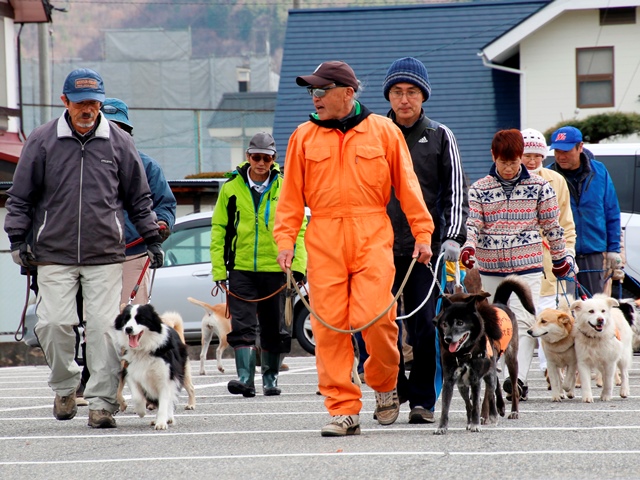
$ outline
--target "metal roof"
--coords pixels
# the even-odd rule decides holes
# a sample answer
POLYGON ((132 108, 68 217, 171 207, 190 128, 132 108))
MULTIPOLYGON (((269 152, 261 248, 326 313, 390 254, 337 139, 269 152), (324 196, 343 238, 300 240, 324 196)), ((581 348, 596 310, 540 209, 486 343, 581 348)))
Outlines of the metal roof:
POLYGON ((390 105, 382 96, 382 83, 389 65, 396 59, 412 55, 426 64, 433 94, 424 106, 427 116, 448 126, 456 135, 467 175, 472 181, 487 173, 491 159, 489 151, 492 137, 497 130, 504 128, 520 128, 519 75, 486 68, 477 54, 481 48, 548 4, 548 0, 511 0, 461 3, 380 7, 304 10, 293 10, 289 13, 274 124, 274 136, 278 145, 287 145, 289 136, 297 126, 307 120, 314 107, 306 91, 295 84, 296 76, 310 74, 321 62, 329 60, 343 60, 350 64, 363 84, 360 101, 376 113, 386 115, 390 105))

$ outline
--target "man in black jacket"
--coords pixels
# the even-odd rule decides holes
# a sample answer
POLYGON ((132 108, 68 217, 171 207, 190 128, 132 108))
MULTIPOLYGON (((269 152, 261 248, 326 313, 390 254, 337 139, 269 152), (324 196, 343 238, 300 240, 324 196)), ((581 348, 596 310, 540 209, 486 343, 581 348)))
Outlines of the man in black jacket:
MULTIPOLYGON (((455 136, 447 127, 426 117, 422 105, 431 96, 431 89, 426 68, 422 62, 412 57, 406 57, 394 61, 389 68, 383 84, 383 92, 391 107, 388 115, 402 131, 409 148, 425 202, 434 220, 435 228, 432 238, 431 251, 444 253, 443 261, 457 261, 460 249, 466 238, 466 220, 468 212, 467 185, 455 136)), ((432 321, 436 313, 438 291, 434 288, 432 295, 424 306, 406 320, 408 342, 413 348, 413 364, 407 379, 405 372, 401 344, 399 348, 401 353, 398 392, 400 398, 409 401, 410 407, 409 423, 434 423, 434 407, 440 391, 441 381, 438 374, 439 354, 436 348, 435 328, 432 321)), ((397 200, 393 194, 386 209, 392 221, 394 233, 394 261, 396 269, 394 289, 396 293, 409 268, 415 242, 404 214, 397 200)), ((416 263, 403 292, 404 314, 412 313, 424 300, 433 281, 433 277, 427 265, 416 263)))

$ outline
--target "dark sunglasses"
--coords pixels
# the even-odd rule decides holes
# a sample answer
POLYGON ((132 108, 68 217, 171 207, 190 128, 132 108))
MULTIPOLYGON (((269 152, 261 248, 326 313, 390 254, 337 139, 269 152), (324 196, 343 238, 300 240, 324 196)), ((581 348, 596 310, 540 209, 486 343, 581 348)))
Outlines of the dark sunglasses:
POLYGON ((273 162, 274 158, 270 155, 264 154, 250 154, 249 157, 251 160, 257 163, 261 161, 266 162, 264 163, 269 163, 273 162))

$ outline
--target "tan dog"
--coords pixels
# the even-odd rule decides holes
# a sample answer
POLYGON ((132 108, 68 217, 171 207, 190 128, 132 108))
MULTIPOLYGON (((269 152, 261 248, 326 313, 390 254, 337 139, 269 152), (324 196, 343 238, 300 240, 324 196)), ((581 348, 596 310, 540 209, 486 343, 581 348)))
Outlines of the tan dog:
POLYGON ((614 307, 618 306, 618 302, 614 299, 601 294, 596 294, 591 299, 574 302, 570 307, 575 313, 575 346, 578 370, 582 380, 582 401, 588 403, 593 402, 590 377, 591 369, 598 369, 602 375, 603 386, 601 396, 602 401, 611 401, 616 368, 620 369, 621 379, 620 396, 625 399, 629 394, 629 369, 631 365, 633 353, 632 346, 632 330, 621 311, 614 307))
POLYGON ((575 348, 575 341, 574 318, 567 312, 551 309, 545 309, 538 316, 535 324, 527 332, 530 336, 540 339, 547 360, 549 377, 552 393, 552 401, 558 402, 565 398, 564 391, 567 391, 567 398, 574 398, 575 392, 577 362, 575 348), (566 368, 566 373, 563 378, 562 372, 566 368))
POLYGON ((226 303, 221 303, 214 305, 209 304, 188 296, 188 301, 201 307, 205 310, 205 314, 202 320, 202 347, 200 355, 200 375, 206 375, 205 364, 208 349, 214 334, 219 338, 219 344, 216 350, 217 369, 224 374, 224 369, 221 361, 224 350, 229 347, 227 340, 227 336, 231 329, 231 319, 226 317, 226 303))
MULTIPOLYGON (((183 321, 180 315, 176 312, 166 312, 160 316, 163 323, 172 328, 177 332, 182 342, 186 345, 184 334, 183 321)), ((196 402, 195 397, 195 391, 192 380, 190 364, 188 360, 185 367, 184 387, 188 395, 188 402, 184 410, 194 410, 196 402)), ((128 407, 123 395, 124 384, 125 384, 123 376, 121 374, 117 392, 117 401, 121 412, 124 412, 128 407)), ((156 406, 152 404, 147 404, 147 408, 152 409, 156 406)), ((126 362, 122 359, 122 368, 126 368, 126 362)), ((126 306, 126 304, 121 304, 121 312, 126 306)))

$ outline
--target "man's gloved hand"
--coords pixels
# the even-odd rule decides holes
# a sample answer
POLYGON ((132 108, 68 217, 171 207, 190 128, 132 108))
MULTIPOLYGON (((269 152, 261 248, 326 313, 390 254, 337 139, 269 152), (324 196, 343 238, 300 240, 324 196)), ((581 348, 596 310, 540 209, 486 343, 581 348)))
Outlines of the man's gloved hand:
POLYGON ((292 271, 292 274, 296 283, 303 283, 305 276, 305 274, 301 272, 296 271, 292 271))
POLYGON ((475 254, 475 249, 472 247, 466 247, 461 250, 460 255, 460 260, 464 266, 468 269, 473 269, 476 261, 475 254))
POLYGON ((555 277, 559 279, 566 277, 569 274, 571 267, 570 263, 565 258, 558 262, 553 264, 552 268, 552 272, 555 277))
POLYGON ((440 253, 444 254, 444 261, 457 261, 460 254, 460 245, 455 241, 451 239, 448 239, 442 244, 440 253))
POLYGON ((605 252, 605 268, 608 270, 614 270, 622 267, 622 260, 620 254, 617 252, 605 252))
POLYGON ((163 242, 171 235, 171 231, 168 225, 165 221, 161 220, 157 222, 159 226, 159 234, 162 238, 162 242, 163 242))
POLYGON ((28 267, 33 266, 35 262, 35 258, 32 253, 29 245, 26 242, 22 241, 20 242, 16 242, 11 244, 10 248, 13 261, 17 264, 23 267, 28 267))
POLYGON ((164 253, 161 247, 161 243, 152 243, 147 246, 147 253, 150 259, 150 263, 149 268, 154 269, 162 267, 164 260, 164 253))

